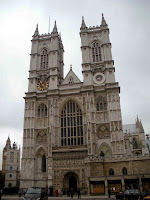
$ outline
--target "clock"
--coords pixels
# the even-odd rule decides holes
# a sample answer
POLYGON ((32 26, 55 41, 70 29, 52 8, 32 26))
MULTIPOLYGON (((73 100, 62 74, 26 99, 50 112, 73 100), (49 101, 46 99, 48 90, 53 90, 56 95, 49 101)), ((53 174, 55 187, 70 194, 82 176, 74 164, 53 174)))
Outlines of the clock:
POLYGON ((37 84, 37 88, 39 91, 43 91, 47 89, 48 89, 49 85, 48 81, 45 81, 39 80, 37 84))
POLYGON ((97 84, 99 85, 103 83, 105 81, 105 77, 103 73, 96 73, 93 77, 93 81, 97 84))

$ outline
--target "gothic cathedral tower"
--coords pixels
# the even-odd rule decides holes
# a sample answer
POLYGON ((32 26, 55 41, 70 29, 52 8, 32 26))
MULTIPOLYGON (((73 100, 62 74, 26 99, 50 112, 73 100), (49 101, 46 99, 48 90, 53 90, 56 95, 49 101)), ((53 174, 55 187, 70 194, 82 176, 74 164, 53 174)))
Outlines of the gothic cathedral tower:
POLYGON ((115 72, 114 61, 112 60, 111 45, 109 38, 109 30, 103 15, 102 14, 102 19, 101 26, 91 27, 87 28, 83 17, 80 30, 81 42, 82 57, 83 79, 83 87, 89 89, 87 95, 91 101, 86 101, 87 107, 87 114, 89 130, 88 135, 88 143, 89 153, 96 153, 95 149, 92 149, 92 142, 93 144, 97 141, 99 147, 106 140, 111 148, 112 154, 120 154, 124 153, 124 141, 123 136, 122 121, 119 95, 120 89, 117 82, 115 80, 115 72), (96 139, 97 140, 93 141, 93 132, 96 132, 96 139), (92 103, 94 103, 94 108, 92 107, 92 103), (93 102, 91 102, 93 98, 93 102))
POLYGON ((115 70, 114 63, 111 52, 111 44, 109 40, 109 30, 103 15, 101 26, 91 27, 87 28, 83 18, 80 30, 82 58, 83 82, 81 82, 71 68, 65 78, 63 76, 63 54, 64 50, 61 38, 57 30, 56 21, 51 34, 40 35, 37 26, 32 39, 32 43, 29 76, 29 86, 25 98, 24 130, 23 137, 23 149, 20 188, 37 187, 52 187, 59 190, 65 189, 67 190, 81 188, 89 193, 89 177, 95 175, 92 173, 98 173, 93 170, 94 162, 100 163, 97 168, 100 177, 105 175, 103 162, 100 158, 100 155, 110 159, 114 155, 121 155, 125 153, 119 93, 119 88, 118 84, 115 80, 115 70))

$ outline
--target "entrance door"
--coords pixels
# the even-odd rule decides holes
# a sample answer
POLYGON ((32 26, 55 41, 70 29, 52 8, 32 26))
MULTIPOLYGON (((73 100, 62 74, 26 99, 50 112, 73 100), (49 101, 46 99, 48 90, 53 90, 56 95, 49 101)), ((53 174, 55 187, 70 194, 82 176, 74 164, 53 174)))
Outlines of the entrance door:
POLYGON ((75 176, 71 176, 69 179, 69 190, 70 192, 72 187, 73 189, 74 190, 72 191, 77 192, 77 178, 76 180, 75 176))

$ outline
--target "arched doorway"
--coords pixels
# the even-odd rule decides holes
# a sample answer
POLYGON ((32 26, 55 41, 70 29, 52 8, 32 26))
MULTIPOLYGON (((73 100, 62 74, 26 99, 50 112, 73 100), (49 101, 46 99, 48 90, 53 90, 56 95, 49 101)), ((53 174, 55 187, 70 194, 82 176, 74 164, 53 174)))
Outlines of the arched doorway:
POLYGON ((70 192, 72 187, 73 189, 73 191, 76 192, 77 190, 77 178, 76 180, 75 176, 71 176, 69 179, 69 190, 70 192))
POLYGON ((71 191, 71 189, 72 187, 75 194, 77 192, 77 188, 79 188, 79 178, 77 174, 73 172, 70 172, 66 174, 65 175, 63 179, 63 188, 66 192, 69 191, 67 192, 71 191))

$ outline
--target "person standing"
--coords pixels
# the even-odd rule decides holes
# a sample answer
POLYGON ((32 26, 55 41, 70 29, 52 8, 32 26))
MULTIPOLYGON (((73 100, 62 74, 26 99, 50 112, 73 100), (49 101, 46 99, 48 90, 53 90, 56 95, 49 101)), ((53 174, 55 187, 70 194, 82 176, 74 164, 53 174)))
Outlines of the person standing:
POLYGON ((58 189, 56 189, 55 194, 56 192, 56 197, 58 197, 58 189))
POLYGON ((109 187, 108 192, 108 196, 110 199, 111 193, 111 189, 109 187))
POLYGON ((80 189, 78 189, 78 200, 80 198, 81 200, 81 196, 80 189))

